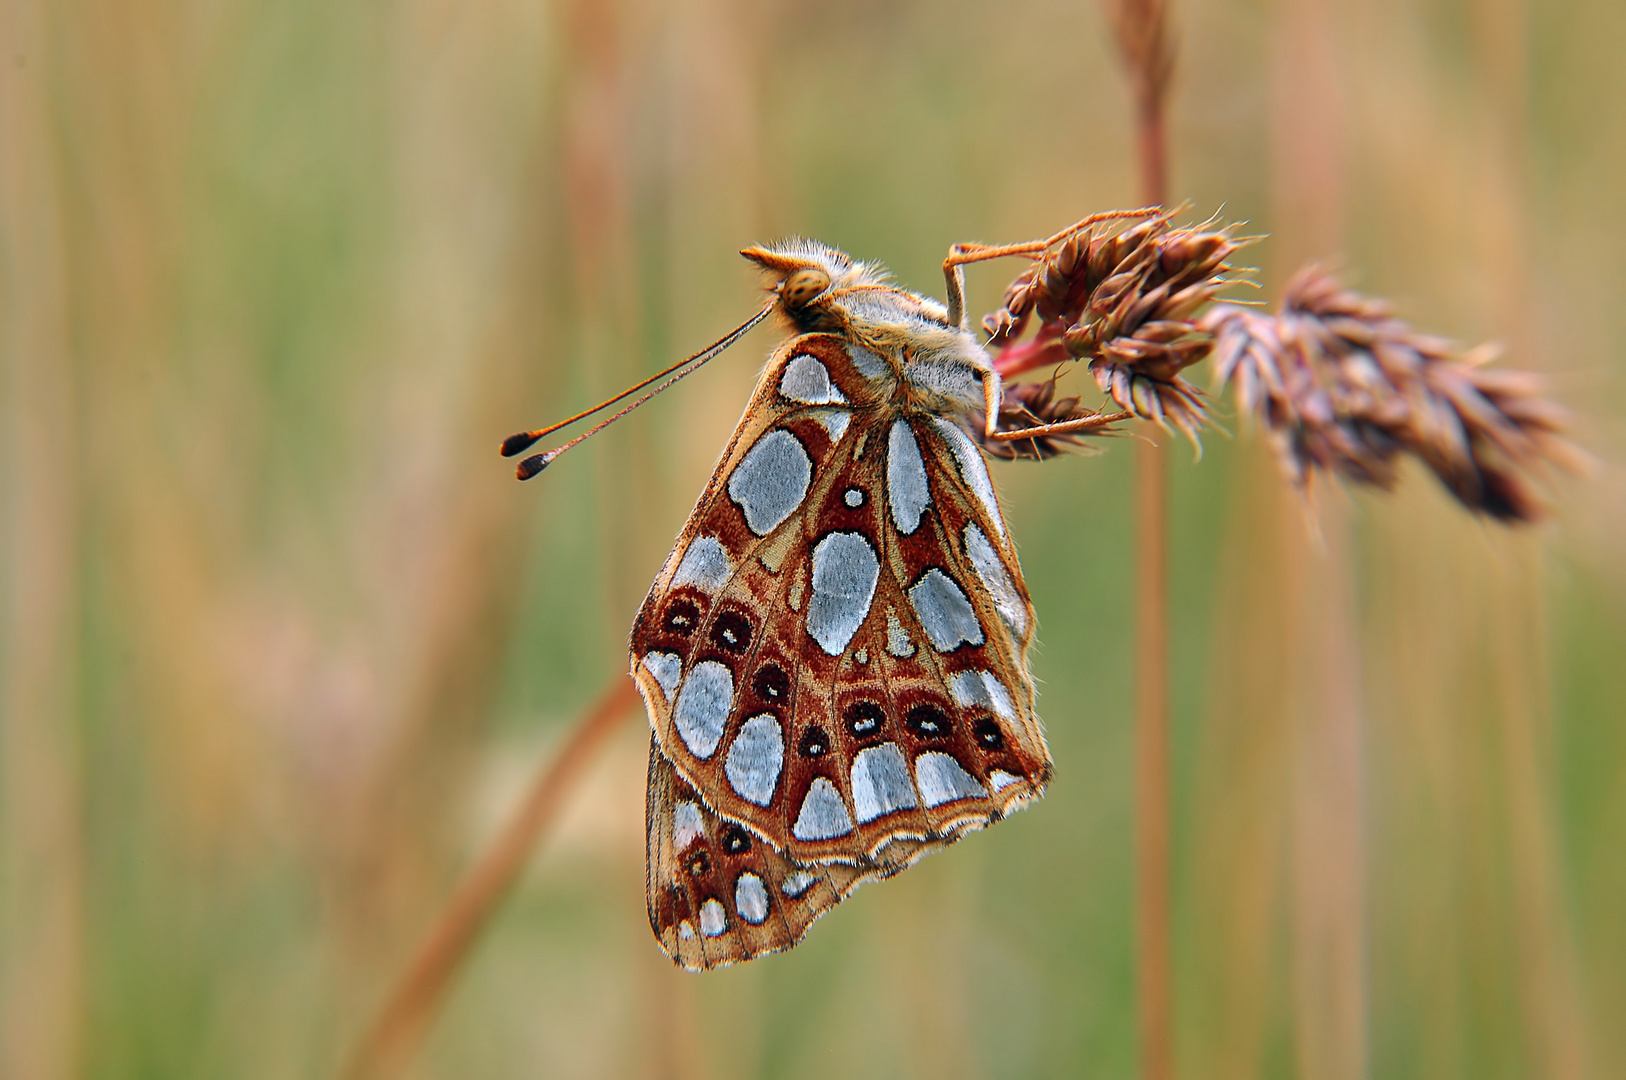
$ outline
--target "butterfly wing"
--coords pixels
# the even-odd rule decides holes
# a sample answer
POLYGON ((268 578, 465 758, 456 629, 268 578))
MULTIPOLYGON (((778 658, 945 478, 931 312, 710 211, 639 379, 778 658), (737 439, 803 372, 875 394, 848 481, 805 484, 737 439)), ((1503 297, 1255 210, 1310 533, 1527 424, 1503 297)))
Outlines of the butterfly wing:
POLYGON ((734 438, 640 612, 632 634, 633 667, 648 706, 659 752, 695 790, 703 809, 768 841, 794 864, 847 864, 865 877, 887 874, 1018 807, 1044 790, 1051 764, 1036 718, 1026 658, 1033 613, 979 451, 951 422, 899 401, 892 368, 828 334, 789 341, 771 360, 734 438))
POLYGON ((651 927, 661 947, 679 966, 696 971, 725 966, 795 946, 818 919, 865 882, 887 878, 945 844, 900 840, 885 848, 881 857, 862 867, 842 863, 797 865, 775 846, 716 815, 659 750, 652 737, 646 803, 646 900, 651 927))
POLYGON ((797 866, 770 843, 717 816, 660 752, 652 738, 646 808, 647 850, 646 896, 651 927, 663 950, 676 962, 689 970, 704 970, 787 949, 799 941, 813 922, 847 895, 865 878, 865 872, 851 866, 797 866))

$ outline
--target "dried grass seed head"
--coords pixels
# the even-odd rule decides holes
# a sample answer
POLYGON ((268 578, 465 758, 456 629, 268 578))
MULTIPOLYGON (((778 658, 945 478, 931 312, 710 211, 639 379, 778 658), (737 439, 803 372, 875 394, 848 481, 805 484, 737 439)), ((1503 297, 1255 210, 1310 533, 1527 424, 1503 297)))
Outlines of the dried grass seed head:
POLYGON ((1122 408, 1162 426, 1180 431, 1195 442, 1207 416, 1200 389, 1179 374, 1211 352, 1213 336, 1194 321, 1198 312, 1235 280, 1230 258, 1252 238, 1236 238, 1233 226, 1216 228, 1213 219, 1191 226, 1175 226, 1171 210, 1132 223, 1108 222, 1081 229, 1042 254, 1013 281, 1000 308, 984 319, 997 369, 1008 377, 1068 359, 1086 361, 1099 386, 1122 408), (1031 339, 1019 340, 1035 318, 1038 324, 1031 339))
POLYGON ((1577 469, 1582 457, 1565 437, 1566 413, 1546 397, 1540 379, 1529 373, 1487 368, 1497 350, 1484 345, 1466 351, 1441 338, 1419 333, 1392 315, 1388 305, 1350 290, 1320 266, 1307 266, 1292 277, 1275 316, 1230 305, 1215 305, 1200 322, 1216 339, 1216 386, 1233 385, 1242 410, 1257 417, 1267 430, 1284 474, 1303 491, 1318 469, 1386 489, 1395 482, 1399 457, 1408 453, 1422 461, 1464 506, 1502 521, 1533 521, 1544 513, 1533 479, 1546 466, 1577 469))

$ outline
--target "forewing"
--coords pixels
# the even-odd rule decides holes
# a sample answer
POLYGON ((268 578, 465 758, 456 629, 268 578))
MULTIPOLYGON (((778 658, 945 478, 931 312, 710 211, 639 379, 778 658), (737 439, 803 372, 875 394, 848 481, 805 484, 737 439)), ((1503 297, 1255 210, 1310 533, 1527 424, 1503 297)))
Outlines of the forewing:
POLYGON ((953 425, 926 412, 903 413, 840 340, 819 335, 790 342, 771 362, 736 436, 642 609, 633 634, 633 661, 661 751, 693 785, 708 810, 772 841, 795 863, 848 863, 867 877, 894 872, 925 853, 1001 816, 1042 791, 1050 770, 1025 661, 1033 614, 979 452, 953 425))

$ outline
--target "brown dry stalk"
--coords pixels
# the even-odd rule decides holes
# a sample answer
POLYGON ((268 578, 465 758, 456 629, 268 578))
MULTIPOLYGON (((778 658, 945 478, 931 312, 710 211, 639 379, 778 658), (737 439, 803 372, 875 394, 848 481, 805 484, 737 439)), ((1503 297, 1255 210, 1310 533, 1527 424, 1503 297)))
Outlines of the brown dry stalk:
POLYGON ((1169 21, 1163 0, 1104 0, 1129 77, 1136 105, 1138 162, 1143 196, 1150 203, 1161 204, 1166 201, 1166 170, 1167 164, 1165 122, 1166 103, 1174 65, 1174 50, 1170 40, 1169 21))
POLYGON ((1349 290, 1324 269, 1311 264, 1293 276, 1274 315, 1220 303, 1204 315, 1200 323, 1216 336, 1216 383, 1235 386, 1240 408, 1258 418, 1267 431, 1283 472, 1299 491, 1307 491, 1317 469, 1388 490, 1394 484, 1400 459, 1407 454, 1421 460, 1465 507, 1507 523, 1538 520, 1544 511, 1532 479, 1546 465, 1577 471, 1585 459, 1565 437, 1566 413, 1543 395, 1542 381, 1532 373, 1486 367, 1498 350, 1484 345, 1469 349, 1418 332, 1392 315, 1387 305, 1349 290))
POLYGON ((622 717, 640 701, 632 681, 617 676, 580 721, 557 756, 542 767, 523 803, 479 860, 466 873, 439 919, 433 926, 341 1075, 359 1080, 399 1075, 407 1066, 457 970, 592 760, 622 717))
MULTIPOLYGON (((1161 114, 1173 68, 1173 50, 1168 36, 1166 10, 1161 0, 1109 0, 1107 7, 1119 48, 1127 67, 1138 108, 1143 111, 1155 110, 1161 114)), ((1160 191, 1147 193, 1162 195, 1160 191)))
MULTIPOLYGON (((1172 935, 1170 910, 1171 790, 1168 736, 1167 474, 1162 449, 1148 443, 1138 447, 1135 470, 1136 588, 1140 600, 1135 627, 1134 670, 1138 691, 1135 698, 1136 935, 1137 1003, 1141 1076, 1147 1080, 1167 1080, 1173 1073, 1172 935)), ((1174 64, 1164 0, 1107 0, 1136 97, 1138 162, 1144 203, 1161 205, 1167 202, 1166 101, 1174 64)), ((1191 395, 1156 392, 1142 399, 1147 407, 1175 403, 1177 417, 1185 420, 1191 395)), ((1135 403, 1133 376, 1125 387, 1117 372, 1124 365, 1111 363, 1106 384, 1135 403)), ((1165 406, 1157 421, 1166 425, 1170 412, 1165 406)), ((1169 278, 1160 256, 1156 272, 1169 278)), ((1200 286, 1199 279, 1190 276, 1185 287, 1200 286)), ((1178 366, 1167 374, 1178 380, 1178 366)), ((1217 274, 1224 258, 1213 264, 1217 274)))

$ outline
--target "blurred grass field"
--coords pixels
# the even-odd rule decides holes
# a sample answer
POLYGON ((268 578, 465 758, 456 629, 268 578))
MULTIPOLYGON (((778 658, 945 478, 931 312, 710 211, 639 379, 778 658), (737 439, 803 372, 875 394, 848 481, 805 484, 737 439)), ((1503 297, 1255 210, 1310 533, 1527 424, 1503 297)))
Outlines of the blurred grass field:
MULTIPOLYGON (((1127 95, 1096 3, 495 0, 475 5, 5 0, 0 7, 0 602, 0 1077, 300 1077, 332 1074, 465 867, 583 708, 623 669, 626 626, 735 421, 773 337, 764 330, 524 488, 495 453, 500 437, 581 408, 712 340, 755 309, 757 283, 736 250, 790 232, 821 237, 934 294, 950 242, 1040 237, 1089 212, 1136 202, 1127 95)), ((1247 427, 1171 453, 1177 1066, 1181 1077, 1603 1078, 1626 1072, 1626 785, 1626 108, 1626 9, 1616 0, 1184 1, 1171 129, 1173 193, 1271 234, 1256 253, 1267 298, 1302 259, 1323 256, 1426 330, 1509 345, 1508 363, 1549 373, 1598 469, 1557 487, 1552 522, 1512 532, 1468 518, 1418 469, 1390 496, 1321 491, 1321 543, 1247 427)), ((1117 441, 1102 455, 994 467, 1041 623, 1034 663, 1058 775, 1042 804, 845 903, 791 953, 702 977, 675 972, 650 940, 642 900, 643 723, 631 717, 467 966, 416 1067, 416 1076, 1134 1076, 1130 821, 1131 446, 1117 441)), ((1013 266, 972 273, 973 311, 993 307, 1013 266)))

